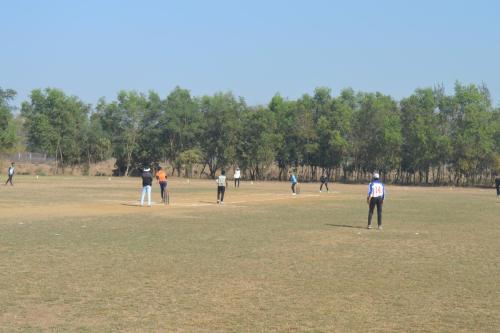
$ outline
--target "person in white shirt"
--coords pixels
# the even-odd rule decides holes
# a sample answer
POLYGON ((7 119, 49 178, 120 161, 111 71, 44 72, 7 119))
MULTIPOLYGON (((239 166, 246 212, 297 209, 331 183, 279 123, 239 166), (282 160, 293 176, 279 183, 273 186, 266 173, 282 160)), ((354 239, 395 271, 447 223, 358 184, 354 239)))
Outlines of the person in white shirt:
POLYGON ((10 181, 10 185, 13 186, 13 178, 15 170, 14 163, 13 161, 8 169, 8 178, 5 184, 6 186, 10 181))
POLYGON ((225 174, 225 170, 223 170, 222 169, 221 174, 216 180, 218 186, 217 189, 217 203, 219 204, 223 204, 225 191, 227 184, 227 180, 225 174))
POLYGON ((241 174, 239 167, 237 167, 234 174, 234 186, 239 188, 240 184, 241 174))

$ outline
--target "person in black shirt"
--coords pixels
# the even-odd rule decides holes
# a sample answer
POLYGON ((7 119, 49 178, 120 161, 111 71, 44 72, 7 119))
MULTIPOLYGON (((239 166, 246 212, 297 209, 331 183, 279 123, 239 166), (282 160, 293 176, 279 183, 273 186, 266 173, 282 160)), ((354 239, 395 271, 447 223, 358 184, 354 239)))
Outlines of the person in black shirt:
POLYGON ((497 197, 500 197, 500 174, 498 174, 495 179, 496 193, 497 191, 497 197))
POLYGON ((147 192, 148 198, 148 207, 151 207, 151 188, 153 180, 153 176, 149 168, 145 168, 143 171, 142 176, 142 184, 143 188, 141 198, 141 206, 144 206, 144 197, 147 192))
POLYGON ((323 184, 326 188, 327 192, 329 192, 328 183, 329 180, 327 174, 323 172, 323 173, 320 178, 321 184, 319 192, 322 192, 323 184))

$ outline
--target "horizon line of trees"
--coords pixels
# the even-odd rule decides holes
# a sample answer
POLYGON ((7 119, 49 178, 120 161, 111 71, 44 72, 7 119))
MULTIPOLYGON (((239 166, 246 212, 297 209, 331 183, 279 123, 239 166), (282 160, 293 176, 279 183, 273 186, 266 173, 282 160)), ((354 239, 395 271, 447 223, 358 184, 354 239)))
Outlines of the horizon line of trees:
POLYGON ((485 85, 463 84, 456 82, 453 95, 447 95, 443 86, 415 90, 414 94, 399 101, 382 93, 355 92, 352 88, 343 89, 336 98, 327 87, 317 87, 312 95, 306 94, 293 101, 276 94, 267 105, 248 106, 243 99, 228 92, 194 98, 188 90, 177 87, 163 100, 156 92, 119 91, 115 100, 108 102, 102 97, 94 107, 75 96, 69 96, 59 89, 35 89, 21 107, 20 114, 14 117, 11 102, 17 93, 11 89, 0 89, 0 153, 22 145, 34 152, 44 152, 56 159, 56 172, 64 172, 64 167, 79 166, 87 168, 92 164, 112 157, 116 159, 116 174, 126 176, 136 173, 141 167, 169 163, 175 172, 192 177, 193 165, 202 165, 208 177, 214 177, 220 169, 238 165, 252 180, 269 178, 271 168, 279 169, 278 180, 286 179, 288 169, 295 169, 303 181, 316 180, 323 171, 340 182, 364 181, 376 170, 385 181, 404 184, 456 184, 468 185, 490 183, 494 174, 500 172, 500 108, 493 107, 489 91, 485 85))

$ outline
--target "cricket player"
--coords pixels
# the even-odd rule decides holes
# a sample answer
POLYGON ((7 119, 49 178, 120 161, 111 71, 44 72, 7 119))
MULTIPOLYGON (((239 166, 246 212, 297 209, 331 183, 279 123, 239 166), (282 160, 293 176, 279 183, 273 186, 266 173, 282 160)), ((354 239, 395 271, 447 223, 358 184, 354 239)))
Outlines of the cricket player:
POLYGON ((223 170, 222 169, 221 174, 216 180, 218 186, 217 189, 217 204, 223 204, 224 202, 224 198, 225 190, 227 186, 227 179, 225 175, 225 170, 223 170))
POLYGON ((321 193, 322 191, 323 186, 325 186, 327 191, 328 192, 329 192, 328 183, 329 179, 326 173, 324 171, 320 178, 321 184, 319 192, 321 193))
POLYGON ((239 167, 237 167, 234 174, 234 186, 238 188, 239 188, 240 184, 241 175, 241 171, 240 171, 239 167))
POLYGON ((298 183, 296 175, 295 176, 294 172, 290 172, 290 174, 289 179, 291 183, 292 195, 296 195, 296 186, 298 183))
POLYGON ((495 179, 495 184, 496 188, 497 198, 500 198, 500 174, 498 174, 495 179))
POLYGON ((148 199, 148 207, 151 207, 151 188, 153 180, 153 177, 150 168, 144 168, 142 175, 142 182, 143 188, 141 198, 141 206, 144 206, 144 198, 146 193, 147 193, 148 199))
POLYGON ((160 165, 158 168, 158 170, 155 176, 160 186, 161 199, 163 200, 164 196, 165 190, 167 187, 167 177, 168 177, 160 165))
POLYGON ((377 207, 377 211, 378 229, 382 230, 382 208, 385 195, 385 190, 384 186, 382 182, 380 182, 379 177, 380 177, 378 173, 374 173, 372 182, 369 185, 367 200, 367 204, 369 205, 368 224, 367 228, 370 229, 372 228, 371 223, 374 210, 375 206, 377 207))
POLYGON ((15 171, 14 162, 11 162, 11 166, 9 166, 7 174, 8 174, 8 178, 5 184, 6 186, 9 182, 12 187, 13 185, 13 178, 15 171))

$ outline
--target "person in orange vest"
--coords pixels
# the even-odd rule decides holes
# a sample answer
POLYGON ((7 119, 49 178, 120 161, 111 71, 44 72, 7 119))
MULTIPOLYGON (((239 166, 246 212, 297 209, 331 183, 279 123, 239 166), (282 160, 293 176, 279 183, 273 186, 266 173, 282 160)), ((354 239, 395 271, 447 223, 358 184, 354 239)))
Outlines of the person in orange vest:
POLYGON ((159 165, 158 170, 155 176, 160 186, 161 197, 163 201, 165 191, 167 187, 167 176, 161 166, 160 167, 159 165))

